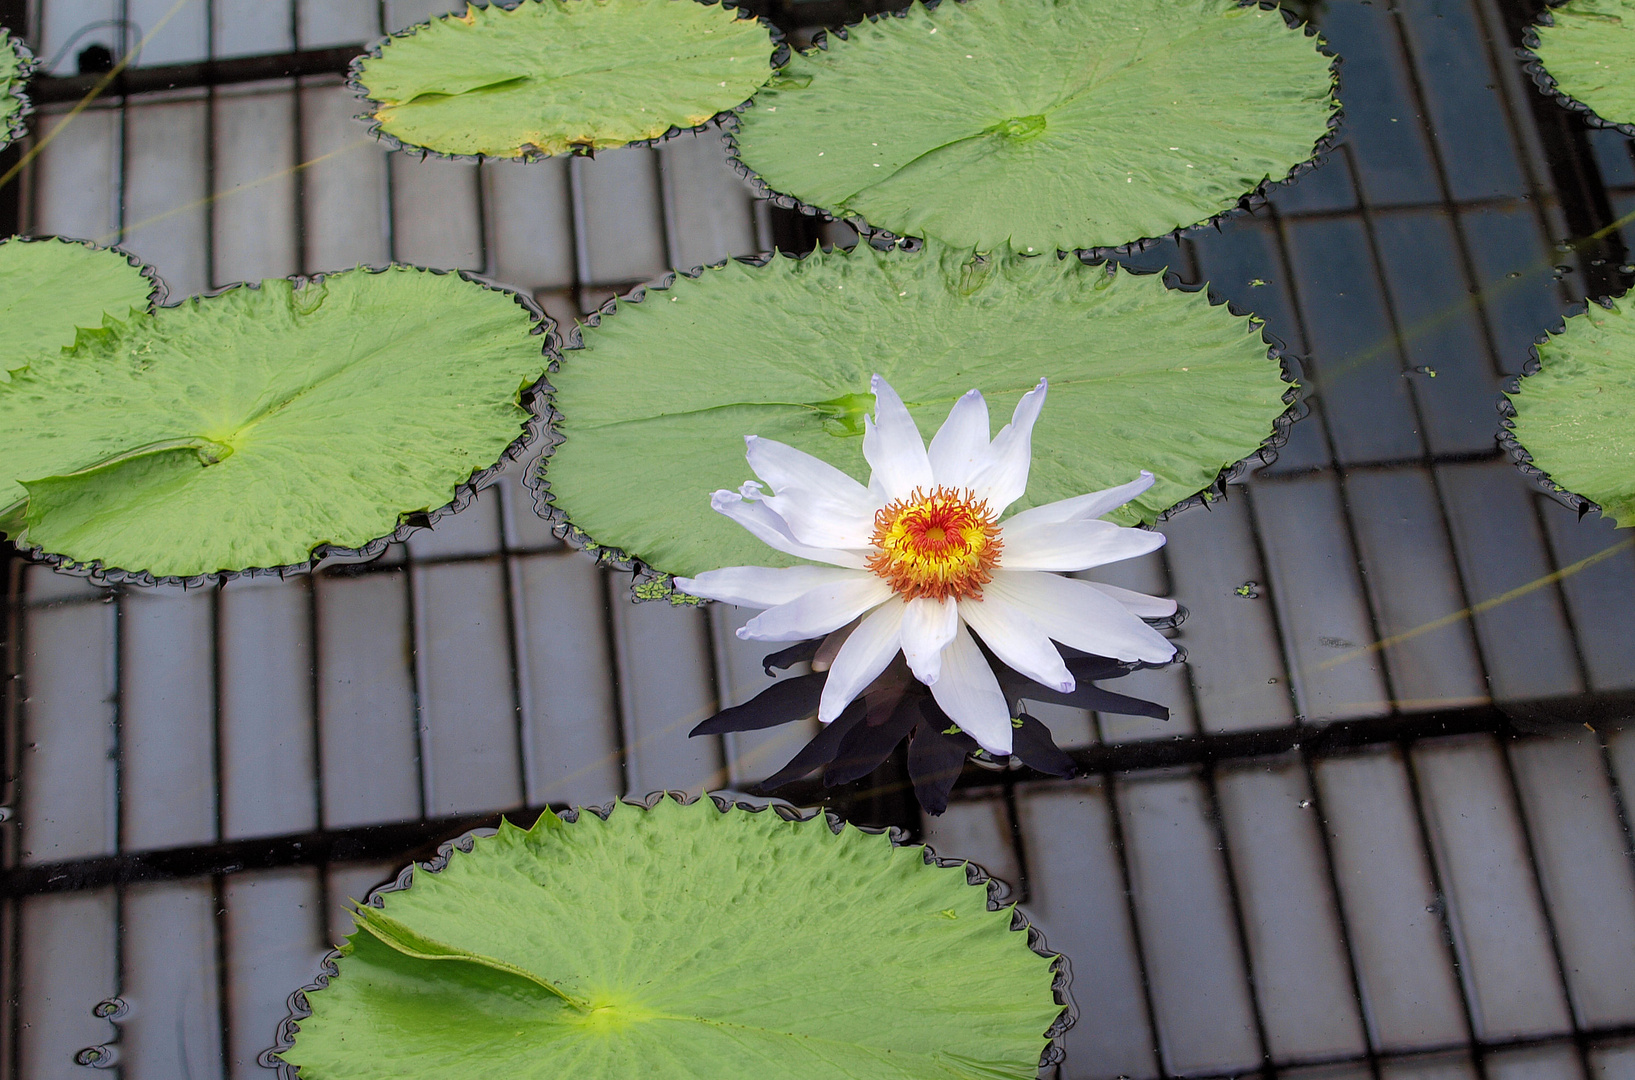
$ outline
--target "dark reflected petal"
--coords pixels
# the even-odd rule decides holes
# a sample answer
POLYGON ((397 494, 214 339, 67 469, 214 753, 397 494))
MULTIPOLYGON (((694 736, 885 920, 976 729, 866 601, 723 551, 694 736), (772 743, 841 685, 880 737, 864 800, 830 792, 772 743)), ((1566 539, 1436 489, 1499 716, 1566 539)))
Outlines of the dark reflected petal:
POLYGON ((1038 771, 1052 776, 1065 777, 1072 776, 1076 770, 1072 758, 1055 744, 1050 731, 1043 723, 1024 712, 1018 718, 1021 725, 1014 728, 1012 753, 1025 764, 1038 771))
POLYGON ((944 728, 923 717, 912 733, 907 756, 908 769, 918 801, 926 812, 934 816, 942 814, 947 808, 950 793, 964 766, 968 752, 957 737, 943 734, 944 728))
POLYGON ((1022 692, 1020 696, 1029 700, 1065 705, 1095 711, 1129 715, 1145 716, 1163 720, 1169 720, 1169 710, 1157 703, 1101 689, 1088 682, 1083 682, 1071 693, 1062 693, 1034 684, 1032 689, 1022 692))
POLYGON ((816 713, 827 674, 823 672, 798 676, 775 683, 749 701, 726 709, 703 721, 690 732, 691 736, 762 729, 807 718, 816 713))
POLYGON ((970 736, 958 728, 930 695, 927 691, 920 704, 921 714, 927 723, 946 740, 951 741, 968 755, 981 751, 980 745, 970 736))
POLYGON ((756 785, 752 792, 765 792, 802 777, 834 759, 842 741, 852 728, 863 721, 866 711, 865 703, 860 699, 853 701, 832 723, 823 726, 817 735, 804 747, 777 773, 756 785))
POLYGON ((762 660, 763 669, 769 677, 774 675, 774 670, 786 670, 800 663, 807 662, 813 658, 824 639, 820 637, 796 643, 781 650, 766 655, 762 660))
MULTIPOLYGON (((1068 669, 1077 683, 1081 684, 1095 680, 1121 677, 1139 669, 1142 665, 1080 652, 1057 644, 1068 669)), ((1040 700, 1036 691, 1054 692, 989 656, 990 661, 1003 693, 1015 713, 1017 701, 1023 698, 1040 700)))
MULTIPOLYGON (((886 760, 894 748, 920 719, 917 697, 900 695, 890 702, 892 709, 879 723, 869 722, 853 726, 841 743, 836 754, 825 770, 823 779, 826 786, 836 786, 866 776, 886 760)), ((869 719, 873 720, 884 711, 871 709, 869 719)))
POLYGON ((1077 656, 1065 657, 1065 664, 1076 680, 1085 681, 1122 677, 1137 669, 1142 665, 1089 654, 1081 654, 1077 656))

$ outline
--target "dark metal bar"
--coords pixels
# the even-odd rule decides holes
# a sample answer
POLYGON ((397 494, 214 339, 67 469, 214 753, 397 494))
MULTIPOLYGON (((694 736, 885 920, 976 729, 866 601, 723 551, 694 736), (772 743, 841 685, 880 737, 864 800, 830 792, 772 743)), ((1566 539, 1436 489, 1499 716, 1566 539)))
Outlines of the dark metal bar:
MULTIPOLYGON (((497 822, 500 811, 240 840, 15 867, 0 873, 0 898, 90 889, 123 882, 163 880, 247 870, 404 857, 474 827, 497 822)), ((1294 725, 1260 731, 1194 736, 1150 744, 1102 744, 1071 751, 1084 774, 1101 775, 1239 759, 1276 756, 1295 749, 1319 757, 1366 745, 1476 732, 1510 734, 1509 721, 1496 709, 1484 707, 1433 714, 1374 718, 1322 726, 1294 725)), ((972 767, 962 779, 962 790, 978 790, 1004 782, 991 772, 972 767)), ((817 780, 783 790, 797 802, 815 802, 823 790, 817 780)), ((1630 698, 1605 702, 1606 716, 1627 715, 1630 698)), ((530 820, 541 808, 518 808, 505 813, 530 820)), ((1018 770, 1017 777, 1038 784, 1059 783, 1018 770)))
POLYGON ((502 816, 530 824, 541 810, 518 807, 508 811, 452 816, 264 838, 224 841, 211 844, 97 857, 61 863, 18 866, 0 875, 0 898, 79 891, 140 882, 176 880, 210 875, 330 863, 384 861, 429 857, 440 843, 473 828, 496 825, 502 816))
MULTIPOLYGON (((1334 839, 1315 769, 1315 756, 1310 745, 1306 744, 1298 748, 1319 836, 1325 876, 1345 954, 1348 978, 1362 1027, 1367 1065, 1371 1080, 1379 1080, 1381 1073, 1376 1029, 1364 990, 1356 943, 1342 897, 1339 872, 1333 846, 1334 839)), ((1288 675, 1295 662, 1280 621, 1274 618, 1272 624, 1277 647, 1284 664, 1284 685, 1294 716, 1301 713, 1293 681, 1288 675)), ((1245 488, 1244 495, 1256 557, 1262 576, 1266 576, 1267 559, 1252 488, 1245 488)), ((1280 257, 1287 267, 1288 255, 1279 230, 1278 241, 1280 257)), ((1305 332, 1302 324, 1297 330, 1303 337, 1305 332)), ((1301 318, 1296 307, 1296 319, 1301 318)))
POLYGON ((1003 803, 1008 829, 1008 839, 1012 849, 1016 867, 1016 885, 1015 902, 1026 904, 1031 898, 1031 880, 1028 849, 1021 823, 1015 792, 1015 782, 1007 782, 1003 788, 1003 803))
MULTIPOLYGON (((613 618, 613 604, 623 599, 624 585, 619 572, 604 568, 599 575, 601 587, 601 627, 609 660, 610 697, 615 748, 618 756, 619 785, 621 792, 629 792, 630 764, 630 748, 626 737, 625 712, 618 658, 620 654, 613 618)), ((579 284, 576 280, 574 289, 576 300, 579 294, 579 284)), ((576 218, 575 223, 576 233, 578 222, 576 218)))
POLYGON ((1206 794, 1207 814, 1221 858, 1228 893, 1234 932, 1244 971, 1246 987, 1262 1063, 1260 1073, 1264 1080, 1274 1080, 1276 1073, 1264 1011, 1260 998, 1254 959, 1237 870, 1233 860, 1231 843, 1220 801, 1215 764, 1202 766, 1200 778, 1206 794))
POLYGON ((1538 858, 1538 846, 1509 747, 1499 746, 1499 750, 1507 787, 1516 810, 1523 845, 1534 890, 1545 925, 1561 991, 1585 1075, 1590 1076, 1593 1072, 1580 1037, 1579 1013, 1557 924, 1538 858))
POLYGON ((416 566, 412 564, 402 568, 402 584, 406 598, 407 624, 406 628, 409 641, 410 681, 416 753, 415 763, 420 817, 426 819, 431 802, 430 783, 430 727, 426 709, 426 689, 423 685, 419 616, 419 605, 416 566))
MULTIPOLYGON (((104 93, 106 97, 119 97, 181 88, 218 86, 283 78, 328 75, 345 75, 352 59, 364 52, 364 44, 179 64, 128 68, 113 80, 104 93)), ((29 92, 35 102, 45 104, 78 102, 94 89, 101 77, 98 73, 68 76, 38 76, 31 82, 29 92)))
MULTIPOLYGON (((1375 744, 1476 733, 1523 737, 1537 733, 1536 717, 1542 712, 1547 722, 1575 728, 1586 722, 1615 725, 1628 718, 1635 707, 1635 694, 1605 694, 1529 704, 1527 730, 1517 729, 1503 710, 1491 705, 1405 714, 1397 714, 1322 724, 1299 723, 1259 729, 1110 744, 1104 743, 1068 750, 1081 775, 1104 775, 1275 756, 1302 749, 1320 757, 1375 744)), ((819 779, 808 779, 779 788, 778 796, 801 805, 827 801, 835 789, 824 788, 819 779)), ((988 770, 968 765, 955 789, 969 792, 999 787, 1005 779, 988 770)), ((1014 778, 1036 785, 1070 783, 1018 767, 1014 778)))
MULTIPOLYGON (((4 805, 15 809, 20 805, 22 736, 21 711, 26 689, 22 674, 24 618, 22 600, 24 562, 9 542, 0 542, 0 567, 6 586, 4 617, 0 622, 0 657, 4 658, 5 691, 0 700, 0 716, 4 723, 3 754, 4 805)), ((0 1008, 3 1012, 4 1055, 0 1062, 0 1074, 8 1080, 21 1079, 21 903, 7 903, 0 915, 4 920, 3 963, 0 972, 0 1008)), ((18 862, 20 845, 19 829, 13 824, 0 835, 0 864, 9 867, 18 862)))
POLYGON ((1450 913, 1450 893, 1438 860, 1417 765, 1413 759, 1411 742, 1404 740, 1397 750, 1408 784, 1414 819, 1437 907, 1435 914, 1440 924, 1448 958, 1459 994, 1461 1011, 1468 1036, 1468 1048, 1477 1080, 1487 1080, 1485 1057, 1481 1047, 1481 1032, 1478 1020, 1480 1014, 1472 981, 1450 913))
POLYGON ((1156 999, 1146 954, 1139 910, 1135 898, 1127 844, 1116 789, 1117 777, 1105 776, 1101 783, 1107 808, 1115 856, 1117 862, 1140 980, 1144 1011, 1148 1023, 1157 1080, 1169 1080, 1171 1075, 1164 1051, 1156 1007, 1156 999))
MULTIPOLYGON (((309 269, 309 242, 306 202, 306 170, 297 167, 292 176, 293 223, 295 244, 295 272, 305 275, 309 269)), ((304 80, 299 76, 294 79, 291 102, 293 165, 307 160, 304 91, 304 80)), ((291 0, 289 7, 291 41, 300 53, 300 23, 297 3, 291 0)))

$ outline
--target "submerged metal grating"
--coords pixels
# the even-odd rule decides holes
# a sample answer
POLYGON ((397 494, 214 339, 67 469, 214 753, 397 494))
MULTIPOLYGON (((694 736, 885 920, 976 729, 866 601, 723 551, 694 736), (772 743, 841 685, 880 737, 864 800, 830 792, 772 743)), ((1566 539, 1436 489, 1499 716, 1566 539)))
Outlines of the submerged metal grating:
MULTIPOLYGON (((1310 6, 1343 64, 1345 122, 1331 159, 1256 212, 1129 259, 1256 312, 1304 366, 1315 397, 1278 461, 1216 503, 1167 522, 1168 548, 1120 571, 1117 583, 1181 599, 1189 663, 1125 680, 1173 709, 1171 722, 1039 709, 1089 774, 1069 783, 971 769, 949 814, 924 826, 927 841, 1015 883, 1029 914, 1073 960, 1079 1011, 1062 1080, 1267 1075, 1302 1080, 1622 1080, 1635 1076, 1635 867, 1628 811, 1635 784, 1635 557, 1624 539, 1537 493, 1495 448, 1494 386, 1582 292, 1624 288, 1635 228, 1558 250, 1635 210, 1632 143, 1538 102, 1510 48, 1529 12, 1492 0, 1332 0, 1310 6)), ((347 926, 341 902, 388 878, 407 857, 498 814, 673 788, 743 786, 783 764, 802 732, 686 741, 692 722, 760 688, 759 652, 732 637, 736 613, 626 604, 623 581, 555 542, 510 474, 471 507, 369 565, 189 594, 106 589, 12 562, 7 587, 5 868, 0 881, 4 982, 0 1077, 73 1078, 78 1049, 112 1044, 125 1077, 251 1077, 293 990, 347 926), (131 1004, 116 1026, 91 1008, 114 996, 131 1004)), ((28 172, 20 212, 26 229, 126 244, 183 296, 232 281, 396 260, 470 269, 533 292, 561 320, 670 269, 813 240, 813 226, 753 202, 709 137, 524 167, 421 161, 373 145, 325 58, 452 5, 398 0, 190 0, 143 52, 131 96, 100 101, 61 132, 28 172)), ((174 0, 42 0, 31 7, 30 42, 67 77, 82 45, 132 22, 147 31, 174 0)), ((846 799, 856 819, 914 825, 889 767, 846 799)), ((43 95, 36 135, 62 122, 73 83, 43 95)), ((777 10, 791 24, 841 11, 793 1, 777 10)))

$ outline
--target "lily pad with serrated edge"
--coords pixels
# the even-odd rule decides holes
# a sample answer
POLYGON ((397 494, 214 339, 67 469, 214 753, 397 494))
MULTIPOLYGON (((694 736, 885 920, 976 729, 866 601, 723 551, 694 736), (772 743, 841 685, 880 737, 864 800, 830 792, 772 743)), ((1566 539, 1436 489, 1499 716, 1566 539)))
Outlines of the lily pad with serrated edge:
MULTIPOLYGON (((1270 441, 1290 391, 1254 320, 1233 316, 1202 294, 1167 289, 1159 276, 1133 275, 1066 259, 999 254, 981 259, 930 243, 920 253, 882 252, 866 245, 751 265, 734 261, 654 290, 583 330, 583 351, 567 351, 553 380, 554 429, 562 438, 534 482, 563 529, 663 574, 691 575, 729 565, 787 565, 792 562, 710 508, 710 493, 751 479, 742 439, 751 433, 792 444, 866 481, 861 418, 873 408, 869 376, 879 372, 901 394, 928 439, 960 395, 975 387, 988 397, 995 432, 1040 376, 1050 379, 1049 397, 1035 429, 1030 487, 1012 511, 1128 482, 1146 468, 1159 478, 1153 488, 1114 516, 1123 524, 1152 521, 1270 441)), ((661 583, 650 583, 650 599, 663 594, 661 583)))
POLYGON ((1171 232, 1222 214, 1267 180, 1279 180, 1313 156, 1335 113, 1331 62, 1314 39, 1288 27, 1279 11, 1223 0, 971 0, 870 20, 791 60, 742 113, 735 138, 738 158, 769 188, 831 213, 900 235, 924 236, 979 249, 1051 250, 1113 247, 1171 232))
POLYGON ((75 343, 79 328, 99 329, 107 316, 121 321, 150 308, 160 289, 150 270, 122 252, 71 240, 12 238, 0 243, 0 385, 9 381, 13 372, 27 368, 40 353, 52 354, 75 343))
POLYGON ((772 44, 766 26, 727 7, 687 0, 524 0, 515 6, 470 7, 464 15, 447 15, 382 41, 371 54, 354 60, 352 86, 369 99, 376 128, 403 146, 457 156, 523 158, 616 147, 656 139, 676 129, 692 129, 743 103, 771 77, 772 44))
POLYGON ((1635 295, 1627 294, 1607 307, 1591 304, 1585 312, 1567 319, 1563 330, 1537 346, 1538 368, 1521 379, 1507 395, 1513 415, 1504 422, 1510 430, 1501 437, 1525 453, 1526 462, 1543 473, 1549 486, 1589 501, 1622 527, 1635 526, 1635 432, 1629 419, 1635 415, 1635 295))
POLYGON ((473 481, 519 447, 530 413, 520 398, 544 373, 539 313, 511 294, 454 274, 394 267, 236 287, 81 334, 75 348, 36 362, 0 390, 0 501, 7 530, 19 544, 64 566, 104 573, 114 567, 141 580, 199 578, 272 568, 297 569, 330 550, 377 553, 410 522, 467 497, 473 481))
POLYGON ((1635 136, 1635 0, 1572 0, 1549 11, 1545 23, 1529 29, 1526 43, 1536 60, 1528 66, 1542 89, 1557 96, 1562 103, 1590 114, 1592 118, 1635 136))
POLYGON ((32 112, 32 105, 26 94, 27 83, 38 64, 26 45, 8 30, 0 27, 0 148, 24 136, 27 131, 26 117, 32 112))
POLYGON ((927 849, 816 818, 662 796, 648 808, 628 803, 566 819, 547 813, 528 831, 503 823, 497 833, 448 846, 442 869, 415 868, 400 891, 377 892, 327 976, 304 993, 310 1016, 296 1017, 268 1062, 298 1065, 302 1080, 413 1080, 418 1077, 612 1080, 638 1076, 661 1080, 828 1080, 841 1075, 883 1080, 1032 1080, 1064 1017, 1065 974, 1015 909, 990 905, 982 874, 936 860, 927 849))

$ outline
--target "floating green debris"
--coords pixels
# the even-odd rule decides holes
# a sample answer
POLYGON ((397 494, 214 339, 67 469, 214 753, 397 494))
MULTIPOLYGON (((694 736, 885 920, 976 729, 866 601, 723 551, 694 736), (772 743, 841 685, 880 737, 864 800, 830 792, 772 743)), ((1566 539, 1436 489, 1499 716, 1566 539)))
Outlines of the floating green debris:
POLYGON ((38 356, 53 354, 74 345, 79 329, 100 329, 107 318, 123 321, 151 306, 158 287, 142 266, 123 253, 72 241, 51 239, 35 241, 16 237, 0 243, 0 385, 8 381, 13 373, 27 368, 38 356))
POLYGON ((794 56, 744 113, 737 137, 740 158, 773 189, 840 216, 852 216, 899 235, 934 237, 960 247, 1049 251, 1119 245, 1189 226, 1228 210, 1264 181, 1283 179, 1326 135, 1336 107, 1330 62, 1313 39, 1287 26, 1280 11, 1229 0, 1076 0, 971 0, 862 23, 820 49, 794 56))
POLYGON ((1167 289, 1159 277, 1114 273, 1073 260, 1003 254, 972 261, 968 254, 929 243, 921 253, 880 252, 866 245, 752 266, 734 262, 655 291, 584 331, 585 350, 569 352, 552 380, 563 442, 546 462, 544 477, 557 512, 599 544, 619 549, 664 573, 693 575, 714 567, 789 562, 710 508, 710 493, 749 480, 742 438, 752 433, 789 443, 865 480, 861 416, 873 408, 869 377, 878 372, 900 391, 924 432, 936 431, 959 395, 978 387, 1001 418, 1044 376, 1050 380, 1050 406, 1034 431, 1030 488, 1014 510, 1126 483, 1148 468, 1158 484, 1114 517, 1123 524, 1146 522, 1205 487, 1271 437, 1288 388, 1256 325, 1197 294, 1167 289))
POLYGON ((36 358, 0 392, 0 526, 21 545, 75 564, 180 578, 304 564, 321 546, 355 550, 394 532, 407 518, 443 507, 522 435, 528 415, 518 397, 545 369, 534 315, 511 295, 453 275, 396 266, 383 272, 354 270, 311 281, 274 280, 81 331, 74 348, 36 358))
POLYGON ((27 84, 36 66, 34 58, 28 48, 8 30, 0 27, 0 148, 24 136, 27 131, 26 118, 33 109, 26 93, 27 84))
POLYGON ((370 99, 377 128, 406 146, 447 154, 515 158, 603 149, 656 138, 675 128, 693 128, 744 102, 770 78, 772 45, 765 26, 728 8, 685 0, 526 0, 511 8, 494 4, 444 16, 385 41, 376 53, 355 61, 354 85, 370 99))
POLYGON ((1566 320, 1564 331, 1538 346, 1540 371, 1520 380, 1519 390, 1508 395, 1514 408, 1513 437, 1554 486, 1594 502, 1621 527, 1635 526, 1635 430, 1629 422, 1635 411, 1635 299, 1628 293, 1609 308, 1593 304, 1583 313, 1566 320))
POLYGON ((1635 125, 1635 0, 1574 0, 1548 11, 1550 22, 1532 29, 1538 41, 1534 52, 1553 89, 1589 110, 1610 125, 1635 125))
POLYGON ((417 869, 407 890, 385 893, 382 908, 364 906, 327 986, 306 991, 311 1012, 282 1056, 308 1080, 480 1080, 494 1075, 526 1080, 710 1077, 714 1080, 827 1080, 842 1075, 888 1080, 1033 1079, 1061 1008, 1053 992, 1053 960, 1031 950, 1008 909, 988 910, 986 888, 968 883, 964 868, 927 865, 920 847, 895 846, 884 836, 734 808, 662 798, 651 810, 620 803, 606 819, 585 811, 569 824, 548 812, 528 831, 503 823, 498 834, 452 850, 439 873, 417 869))

